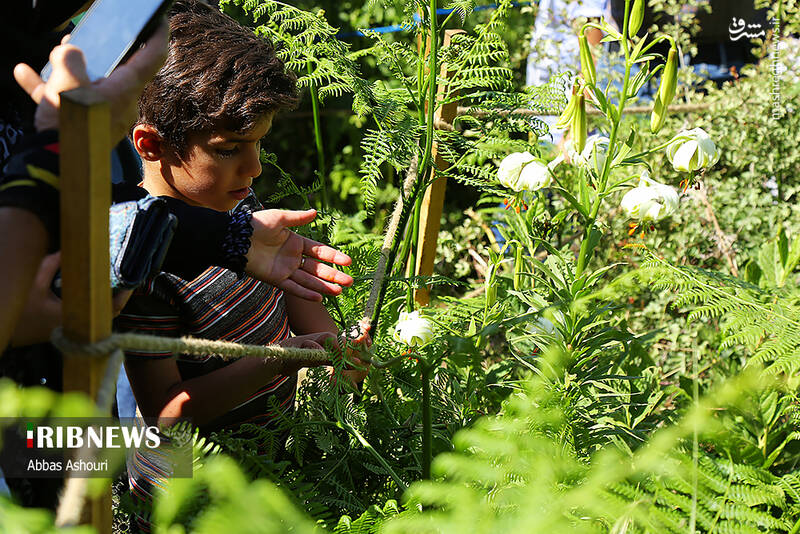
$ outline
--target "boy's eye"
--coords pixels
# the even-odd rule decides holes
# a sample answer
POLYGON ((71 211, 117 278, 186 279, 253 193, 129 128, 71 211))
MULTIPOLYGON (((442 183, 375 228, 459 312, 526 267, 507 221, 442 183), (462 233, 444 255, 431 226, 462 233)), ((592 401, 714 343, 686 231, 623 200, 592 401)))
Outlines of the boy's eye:
POLYGON ((238 147, 233 147, 235 148, 227 149, 216 149, 216 152, 219 156, 224 158, 231 157, 237 153, 238 151, 238 147))

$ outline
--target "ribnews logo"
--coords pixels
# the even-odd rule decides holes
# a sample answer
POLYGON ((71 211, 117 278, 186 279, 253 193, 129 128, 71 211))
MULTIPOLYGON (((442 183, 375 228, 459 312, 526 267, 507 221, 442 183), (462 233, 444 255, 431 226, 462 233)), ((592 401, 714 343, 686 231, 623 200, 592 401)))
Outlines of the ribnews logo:
POLYGON ((159 468, 175 477, 192 477, 192 426, 186 421, 159 422, 159 426, 134 419, 88 418, 69 418, 33 420, 5 419, 0 418, 1 443, 0 462, 6 477, 39 478, 68 475, 83 477, 113 477, 124 463, 126 457, 145 464, 160 462, 159 468))
POLYGON ((118 449, 123 448, 127 449, 145 446, 149 448, 158 448, 161 444, 161 439, 158 428, 154 426, 134 427, 124 425, 99 427, 90 426, 85 428, 81 426, 38 426, 34 423, 27 422, 26 445, 28 449, 80 449, 86 447, 118 449))

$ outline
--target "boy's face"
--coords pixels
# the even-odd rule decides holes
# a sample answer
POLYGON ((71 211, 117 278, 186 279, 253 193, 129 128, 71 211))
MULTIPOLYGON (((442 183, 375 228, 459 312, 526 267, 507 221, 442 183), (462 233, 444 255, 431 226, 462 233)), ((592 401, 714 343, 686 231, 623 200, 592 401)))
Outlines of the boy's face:
POLYGON ((178 165, 170 165, 169 172, 171 176, 170 184, 174 197, 183 200, 189 204, 224 211, 234 208, 238 202, 248 196, 253 180, 261 174, 260 154, 261 140, 270 130, 274 113, 269 113, 254 128, 246 132, 238 133, 226 130, 207 132, 196 132, 188 135, 186 155, 178 165))

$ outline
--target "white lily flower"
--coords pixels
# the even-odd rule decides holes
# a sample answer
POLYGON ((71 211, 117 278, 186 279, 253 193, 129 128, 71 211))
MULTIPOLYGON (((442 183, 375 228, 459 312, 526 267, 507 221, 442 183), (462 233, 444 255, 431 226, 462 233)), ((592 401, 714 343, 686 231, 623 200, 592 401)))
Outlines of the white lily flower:
POLYGON ((518 192, 523 191, 536 191, 543 188, 548 187, 552 184, 552 175, 548 166, 540 160, 536 159, 526 164, 523 168, 515 187, 511 188, 518 192))
POLYGON ((713 166, 719 159, 720 153, 711 137, 701 128, 695 128, 691 130, 681 132, 671 141, 667 148, 667 157, 677 171, 686 172, 692 172, 707 167, 713 166))
POLYGON ((675 212, 679 204, 678 192, 672 187, 650 179, 649 172, 645 170, 640 177, 639 185, 626 193, 622 198, 621 207, 629 218, 641 221, 657 221, 675 212))
POLYGON ((421 346, 426 344, 433 339, 433 332, 431 322, 427 319, 420 316, 419 311, 412 312, 401 312, 398 321, 394 327, 393 338, 397 341, 405 344, 409 346, 421 346))
POLYGON ((528 163, 536 159, 533 155, 528 152, 517 152, 507 155, 501 162, 499 166, 497 176, 501 184, 518 192, 517 185, 524 166, 528 163))
POLYGON ((587 137, 585 147, 581 153, 577 153, 570 144, 569 153, 570 160, 575 164, 584 168, 594 170, 599 177, 605 165, 610 142, 610 138, 597 134, 587 137))
POLYGON ((543 188, 548 187, 552 184, 552 170, 564 159, 560 156, 548 164, 528 152, 511 153, 502 160, 498 169, 498 179, 500 183, 516 192, 527 191, 536 191, 543 188))

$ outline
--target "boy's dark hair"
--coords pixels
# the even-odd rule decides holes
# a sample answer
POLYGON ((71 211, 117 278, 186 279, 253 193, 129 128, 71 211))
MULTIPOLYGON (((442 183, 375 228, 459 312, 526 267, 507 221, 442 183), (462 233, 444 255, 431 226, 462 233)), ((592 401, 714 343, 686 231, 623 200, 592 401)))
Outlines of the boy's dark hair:
POLYGON ((257 36, 250 30, 213 8, 194 0, 177 0, 169 12, 170 39, 168 56, 164 65, 143 91, 138 103, 138 122, 154 126, 167 143, 185 156, 187 133, 220 129, 241 132, 251 129, 268 113, 294 108, 299 101, 295 76, 286 70, 270 42, 257 36))

